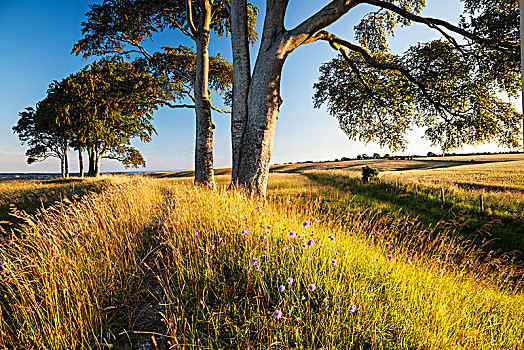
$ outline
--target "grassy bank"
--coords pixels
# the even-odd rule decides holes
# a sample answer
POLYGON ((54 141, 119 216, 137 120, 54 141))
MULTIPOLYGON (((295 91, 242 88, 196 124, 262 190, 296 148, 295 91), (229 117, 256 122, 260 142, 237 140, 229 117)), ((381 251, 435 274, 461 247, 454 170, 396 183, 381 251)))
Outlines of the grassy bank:
POLYGON ((225 189, 225 182, 216 192, 195 188, 187 180, 132 178, 99 193, 88 195, 76 203, 59 207, 29 218, 31 223, 24 227, 25 234, 1 245, 0 252, 3 279, 0 285, 0 346, 53 349, 119 347, 135 330, 147 336, 149 348, 234 349, 302 348, 309 349, 513 349, 524 345, 524 295, 512 283, 517 272, 504 262, 487 259, 456 227, 425 224, 415 218, 386 215, 378 210, 338 201, 337 196, 325 197, 331 188, 300 175, 277 175, 270 178, 269 200, 262 202, 225 189), (132 296, 150 294, 150 304, 164 324, 137 324, 133 320, 132 296))

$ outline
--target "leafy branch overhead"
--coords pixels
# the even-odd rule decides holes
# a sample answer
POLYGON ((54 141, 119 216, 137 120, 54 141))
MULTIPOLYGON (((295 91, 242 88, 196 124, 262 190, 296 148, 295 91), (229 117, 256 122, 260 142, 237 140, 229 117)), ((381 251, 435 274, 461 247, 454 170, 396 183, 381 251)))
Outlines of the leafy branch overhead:
MULTIPOLYGON (((82 23, 82 38, 74 45, 72 53, 86 59, 93 55, 102 56, 120 55, 129 58, 134 57, 153 72, 156 68, 159 72, 168 74, 173 83, 178 86, 175 103, 186 97, 194 99, 193 84, 195 78, 196 62, 196 56, 194 49, 181 45, 176 47, 168 46, 163 46, 161 51, 151 53, 146 49, 145 42, 153 40, 153 35, 166 30, 180 31, 185 35, 194 39, 194 32, 199 30, 197 18, 200 11, 200 2, 183 0, 166 2, 161 0, 149 1, 142 0, 126 1, 106 0, 101 4, 95 4, 89 5, 90 11, 86 14, 87 20, 82 23), (192 16, 187 15, 189 9, 192 16)), ((232 66, 220 55, 220 54, 210 56, 209 84, 211 90, 224 95, 226 104, 230 104, 232 66)), ((230 18, 223 1, 211 1, 211 29, 218 37, 230 35, 230 18)), ((248 9, 249 19, 249 39, 253 43, 257 40, 256 25, 256 16, 259 12, 258 8, 249 3, 248 9)), ((216 111, 227 112, 217 108, 212 106, 216 111)), ((170 106, 179 107, 169 102, 170 106)), ((189 105, 182 105, 186 107, 194 107, 189 105)))
POLYGON ((499 97, 504 95, 515 98, 520 90, 520 71, 519 10, 517 1, 465 1, 466 14, 457 26, 439 19, 423 17, 420 13, 425 1, 390 1, 364 0, 358 2, 376 6, 380 9, 366 15, 355 28, 356 38, 360 45, 352 43, 325 31, 318 32, 317 37, 329 41, 332 47, 340 53, 338 57, 321 66, 319 80, 315 85, 314 105, 318 108, 326 102, 330 114, 338 119, 341 129, 351 138, 368 142, 375 141, 394 150, 405 148, 406 142, 405 133, 413 127, 425 127, 425 137, 445 151, 468 144, 473 144, 497 140, 502 146, 517 147, 522 117, 510 104, 499 97), (387 39, 398 25, 409 25, 411 21, 420 23, 438 31, 443 38, 428 43, 412 45, 403 55, 394 55, 388 52, 387 39))

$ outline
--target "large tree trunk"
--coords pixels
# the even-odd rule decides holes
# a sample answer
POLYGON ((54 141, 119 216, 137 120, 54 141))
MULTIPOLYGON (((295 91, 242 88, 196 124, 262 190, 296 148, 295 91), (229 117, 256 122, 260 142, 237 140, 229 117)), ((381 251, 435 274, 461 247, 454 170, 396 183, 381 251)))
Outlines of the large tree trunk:
POLYGON ((83 153, 82 147, 79 147, 78 149, 78 153, 79 159, 78 157, 79 163, 79 177, 82 178, 84 177, 84 170, 83 157, 82 153, 83 153))
POLYGON ((195 183, 201 185, 212 188, 215 187, 213 167, 213 125, 211 117, 211 104, 208 92, 209 60, 209 41, 211 17, 211 7, 208 0, 201 0, 201 6, 199 20, 199 27, 195 37, 196 41, 196 70, 194 87, 195 92, 196 131, 195 154, 195 183))
POLYGON ((248 103, 248 116, 247 125, 242 143, 242 149, 238 183, 246 188, 253 194, 265 197, 276 124, 277 115, 282 101, 280 94, 280 77, 285 58, 278 55, 279 45, 275 45, 271 50, 259 53, 249 90, 248 103))
POLYGON ((248 95, 251 76, 250 58, 249 51, 247 8, 247 0, 231 0, 231 27, 232 43, 233 65, 233 94, 231 124, 232 152, 232 184, 237 185, 239 178, 239 173, 242 145, 242 140, 245 133, 248 111, 248 95))
MULTIPOLYGON (((238 183, 245 188, 252 194, 265 197, 276 124, 277 115, 282 101, 280 94, 280 79, 283 65, 287 55, 291 52, 289 36, 284 27, 284 15, 289 1, 275 0, 268 0, 261 43, 254 70, 249 87, 247 110, 247 121, 242 141, 239 173, 238 174, 238 183)), ((233 42, 238 39, 232 36, 233 42)))

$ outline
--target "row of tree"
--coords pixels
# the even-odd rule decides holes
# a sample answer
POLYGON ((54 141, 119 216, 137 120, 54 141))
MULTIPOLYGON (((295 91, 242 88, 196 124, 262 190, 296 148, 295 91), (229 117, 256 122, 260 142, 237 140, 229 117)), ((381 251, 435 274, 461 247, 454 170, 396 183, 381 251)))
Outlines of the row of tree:
POLYGON ((48 89, 46 98, 39 102, 35 108, 30 107, 21 113, 17 125, 13 128, 22 142, 27 142, 29 147, 26 153, 29 163, 55 157, 60 158, 62 177, 69 177, 68 151, 70 147, 78 151, 80 176, 84 175, 83 152, 87 152, 89 162, 88 169, 88 176, 97 176, 100 172, 100 160, 104 158, 117 159, 127 167, 145 165, 144 158, 138 150, 131 146, 131 138, 137 138, 148 143, 155 130, 151 122, 154 110, 160 105, 172 98, 174 92, 165 76, 154 76, 133 64, 116 59, 99 61, 89 65, 82 70, 60 81, 54 81, 48 89))
POLYGON ((498 97, 502 92, 514 98, 521 88, 519 22, 520 16, 518 0, 462 0, 466 11, 457 25, 440 19, 425 17, 420 14, 425 5, 425 0, 333 0, 294 28, 285 28, 284 20, 289 4, 289 0, 266 0, 260 47, 252 71, 249 45, 257 40, 256 19, 259 9, 245 0, 105 0, 101 4, 91 5, 82 29, 83 38, 74 46, 73 53, 87 58, 91 56, 114 57, 130 60, 156 78, 168 80, 167 95, 161 97, 160 105, 195 108, 196 126, 195 167, 195 183, 214 188, 212 145, 213 141, 212 109, 221 111, 211 103, 210 90, 224 94, 226 102, 231 104, 232 184, 242 186, 254 194, 265 196, 278 110, 283 102, 280 95, 281 73, 286 58, 299 46, 321 41, 327 41, 339 56, 322 65, 313 100, 316 107, 327 104, 328 112, 338 119, 341 128, 352 139, 377 142, 394 150, 406 147, 405 133, 414 126, 426 128, 426 137, 445 151, 462 145, 496 140, 504 145, 517 146, 522 116, 511 105, 498 97), (397 26, 410 26, 413 22, 426 26, 441 34, 441 39, 414 45, 401 55, 392 55, 386 42, 397 26), (148 52, 144 45, 157 32, 168 30, 179 31, 194 40, 196 50, 166 45, 156 52, 148 52), (369 10, 355 27, 355 41, 349 41, 325 29, 360 6, 369 10), (208 55, 212 30, 218 36, 229 35, 232 39, 233 67, 220 57, 208 55), (174 105, 187 96, 194 101, 193 105, 174 105))

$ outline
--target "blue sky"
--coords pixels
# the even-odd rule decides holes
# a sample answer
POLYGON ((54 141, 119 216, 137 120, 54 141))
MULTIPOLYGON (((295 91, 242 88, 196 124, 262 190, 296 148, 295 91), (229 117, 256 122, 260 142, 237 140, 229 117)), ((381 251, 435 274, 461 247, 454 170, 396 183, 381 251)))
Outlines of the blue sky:
MULTIPOLYGON (((11 129, 16 124, 19 112, 28 106, 33 106, 44 97, 48 86, 54 80, 59 80, 83 68, 86 62, 70 54, 73 45, 81 36, 81 23, 90 3, 97 3, 101 1, 59 0, 42 1, 38 0, 0 0, 0 125, 0 172, 57 172, 59 168, 58 160, 52 159, 31 165, 26 164, 24 155, 25 149, 11 129)), ((317 78, 319 66, 334 57, 335 53, 326 43, 314 43, 300 47, 288 57, 283 70, 281 94, 284 101, 278 119, 272 159, 272 163, 333 159, 345 156, 352 157, 364 153, 393 153, 386 149, 380 149, 377 145, 351 141, 339 129, 336 120, 323 109, 314 109, 312 103, 313 85, 317 78)), ((155 113, 154 124, 158 133, 149 144, 135 143, 146 159, 148 170, 189 169, 193 168, 194 130, 194 114, 192 110, 174 110, 165 107, 155 113)), ((230 124, 228 115, 216 113, 213 117, 216 124, 214 150, 216 167, 230 167, 230 124)), ((409 28, 400 28, 389 42, 393 52, 401 53, 411 44, 437 38, 437 34, 420 25, 414 25, 409 28)), ((288 28, 292 28, 324 5, 328 1, 308 0, 291 0, 285 23, 288 28)), ((427 7, 422 14, 443 18, 456 23, 463 8, 458 0, 426 0, 427 7)), ((330 30, 345 38, 353 39, 353 27, 367 10, 366 6, 361 6, 332 26, 330 30)), ((405 154, 424 154, 430 151, 438 152, 438 148, 432 148, 426 140, 421 139, 422 131, 414 130, 408 136, 409 144, 405 154)), ((191 41, 175 32, 157 34, 149 47, 164 45, 191 45, 191 41)), ((225 38, 212 38, 211 51, 231 59, 230 41, 225 38)), ((455 151, 508 151, 495 145, 484 145, 455 151)), ((102 171, 123 171, 122 167, 117 161, 103 160, 102 171)), ((70 164, 71 171, 77 171, 76 158, 73 154, 70 164)), ((253 2, 262 8, 265 1, 256 0, 253 2)), ((257 47, 252 48, 254 62, 257 47)), ((220 97, 214 99, 215 104, 220 105, 220 97)), ((259 17, 259 24, 264 20, 262 13, 259 17)), ((518 100, 515 105, 520 109, 518 100)))

